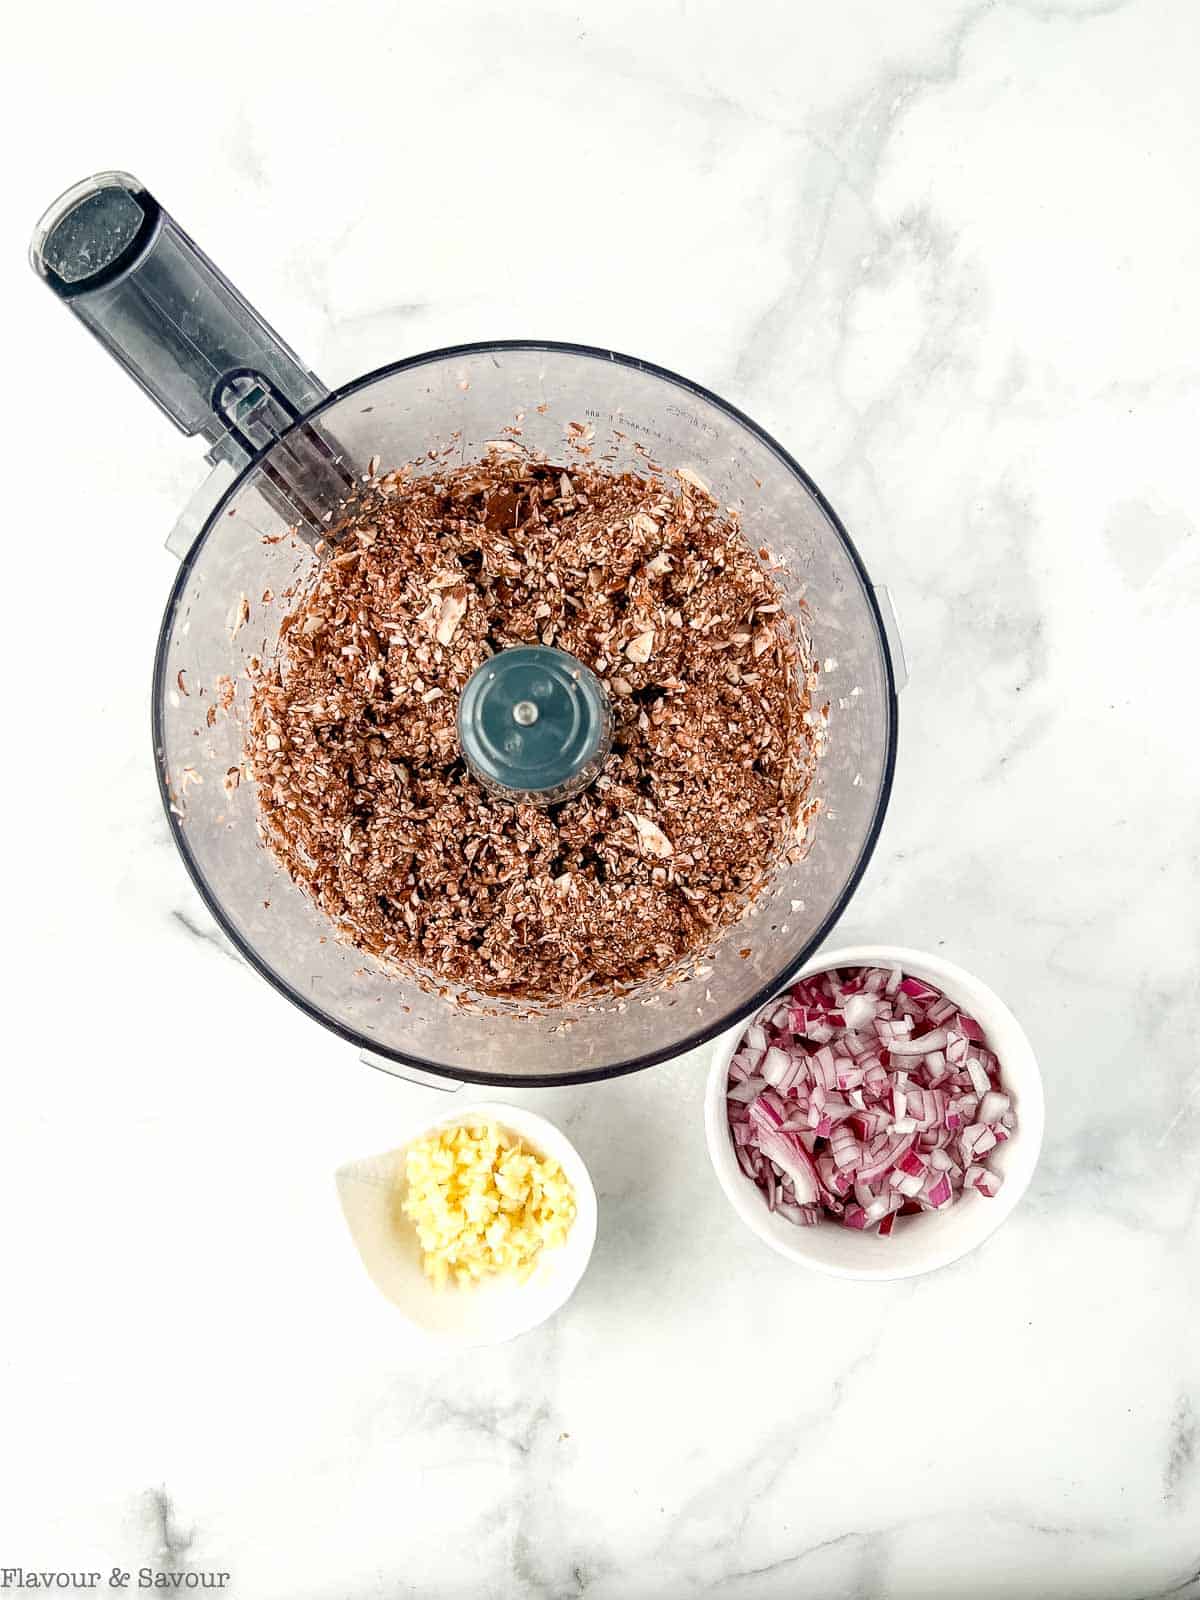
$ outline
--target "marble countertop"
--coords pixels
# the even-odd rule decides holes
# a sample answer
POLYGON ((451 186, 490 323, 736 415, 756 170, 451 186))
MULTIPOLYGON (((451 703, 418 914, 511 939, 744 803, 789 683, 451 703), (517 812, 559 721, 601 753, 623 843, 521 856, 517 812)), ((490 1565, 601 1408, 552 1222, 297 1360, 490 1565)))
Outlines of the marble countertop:
POLYGON ((1200 19, 1191 0, 849 0, 391 4, 268 4, 182 11, 136 3, 28 12, 6 47, 4 110, 14 162, 0 270, 10 315, 10 494, 5 587, 5 893, 11 942, 0 1195, 0 1567, 52 1571, 227 1573, 235 1599, 775 1600, 1200 1596, 1200 1009, 1197 975, 1197 402, 1200 397, 1200 19), (861 1286, 807 1274, 766 1252, 732 1215, 707 1164, 700 1114, 704 1053, 614 1083, 522 1095, 571 1132, 600 1192, 600 1235, 589 1275, 559 1318, 513 1346, 452 1358, 416 1348, 359 1268, 333 1197, 335 1167, 381 1147, 426 1092, 369 1070, 226 953, 167 839, 148 756, 149 664, 174 565, 162 542, 203 463, 30 277, 22 255, 33 218, 68 181, 112 163, 136 170, 331 385, 398 355, 473 338, 534 334, 626 349, 698 379, 756 417, 809 467, 896 598, 911 659, 895 796, 879 850, 836 935, 933 948, 984 976, 1022 1016, 1042 1060, 1048 1101, 1044 1157, 1026 1201, 986 1248, 925 1280, 861 1286))

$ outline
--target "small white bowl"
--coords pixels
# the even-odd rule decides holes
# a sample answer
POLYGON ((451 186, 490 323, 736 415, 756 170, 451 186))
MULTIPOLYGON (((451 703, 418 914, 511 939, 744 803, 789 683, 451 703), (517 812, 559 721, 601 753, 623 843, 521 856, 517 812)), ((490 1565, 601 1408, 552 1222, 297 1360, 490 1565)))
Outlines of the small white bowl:
POLYGON ((546 1119, 523 1107, 476 1101, 415 1125, 402 1146, 381 1155, 346 1164, 336 1175, 339 1196, 349 1228, 371 1279, 415 1329, 444 1344, 465 1348, 500 1344, 523 1334, 549 1318, 567 1302, 585 1272, 594 1246, 597 1223, 597 1199, 586 1165, 567 1137, 546 1119), (436 1129, 483 1121, 494 1122, 522 1139, 536 1153, 557 1160, 574 1190, 577 1214, 563 1245, 539 1252, 532 1274, 523 1281, 500 1274, 465 1289, 450 1284, 439 1290, 423 1272, 421 1248, 414 1229, 400 1211, 406 1187, 405 1156, 408 1145, 436 1129))
POLYGON ((705 1122, 708 1151, 720 1183, 739 1217, 772 1249, 796 1263, 836 1276, 866 1280, 890 1280, 919 1275, 957 1260, 988 1238, 1014 1210, 1029 1184, 1039 1158, 1044 1126, 1044 1101, 1041 1077, 1031 1045, 1010 1009, 982 981, 939 957, 904 948, 878 945, 823 952, 796 972, 780 993, 802 978, 836 968, 864 966, 901 967, 905 973, 933 984, 982 1025, 989 1046, 999 1059, 1002 1088, 1012 1096, 1018 1125, 1011 1138, 988 1154, 988 1166, 1004 1177, 998 1194, 989 1199, 973 1191, 962 1195, 946 1211, 902 1217, 890 1236, 850 1229, 828 1220, 812 1228, 797 1225, 768 1210, 764 1196, 737 1164, 728 1122, 725 1091, 729 1064, 748 1023, 728 1032, 717 1041, 706 1088, 705 1122))

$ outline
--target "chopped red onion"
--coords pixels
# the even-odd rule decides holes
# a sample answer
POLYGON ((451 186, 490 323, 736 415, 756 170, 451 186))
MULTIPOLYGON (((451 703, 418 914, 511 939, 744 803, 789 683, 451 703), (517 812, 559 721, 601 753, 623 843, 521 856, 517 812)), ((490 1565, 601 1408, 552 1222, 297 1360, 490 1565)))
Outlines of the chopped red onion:
POLYGON ((968 1127, 963 1133, 960 1139, 960 1145, 966 1154, 969 1146, 971 1156, 978 1156, 993 1148, 997 1142, 994 1132, 984 1123, 976 1123, 968 1127))
POLYGON ((796 1136, 781 1132, 759 1135, 758 1149, 780 1173, 790 1178, 797 1201, 802 1204, 814 1203, 818 1198, 820 1186, 811 1158, 796 1136))
POLYGON ((966 1068, 972 1087, 977 1095, 982 1097, 988 1093, 990 1088, 990 1081, 986 1070, 980 1061, 972 1057, 967 1059, 966 1068))
POLYGON ((900 984, 900 992, 906 996, 919 1000, 938 1001, 937 991, 931 986, 918 979, 911 977, 904 977, 900 984))
POLYGON ((853 1229, 892 1233, 896 1216, 943 1210, 969 1189, 987 1198, 996 1195, 1002 1179, 983 1162, 1017 1127, 1011 1097, 1000 1085, 999 1064, 978 1023, 930 984, 893 968, 859 968, 823 973, 798 983, 750 1025, 730 1063, 726 1104, 735 1154, 742 1172, 763 1191, 768 1207, 799 1227, 832 1218, 853 1229))
POLYGON ((1000 1186, 1000 1176, 981 1166, 973 1165, 966 1170, 964 1181, 964 1187, 971 1187, 987 1197, 994 1197, 1000 1186))
POLYGON ((761 1074, 771 1086, 777 1087, 791 1065, 791 1060, 787 1052, 776 1045, 771 1045, 766 1050, 759 1070, 761 1074))
POLYGON ((895 1164, 895 1169, 907 1175, 924 1178, 927 1168, 926 1164, 911 1146, 895 1164))
POLYGON ((936 1029, 919 1037, 894 1037, 889 1046, 890 1055, 915 1056, 924 1055, 931 1051, 939 1051, 944 1047, 947 1041, 946 1029, 936 1029))
POLYGON ((938 1049, 929 1052, 926 1057, 926 1066, 931 1082, 936 1082, 948 1072, 948 1063, 942 1050, 938 1049))
POLYGON ((850 995, 843 1004, 844 1027, 851 1032, 856 1032, 875 1020, 877 1012, 877 1003, 874 997, 864 994, 850 995))
POLYGON ((1007 1095, 998 1091, 989 1090, 981 1097, 978 1113, 979 1120, 986 1124, 993 1124, 999 1122, 1004 1114, 1009 1110, 1010 1100, 1007 1095))
POLYGON ((912 1145, 914 1135, 910 1133, 895 1136, 886 1133, 873 1141, 866 1158, 858 1169, 858 1176, 866 1181, 874 1181, 882 1177, 894 1168, 895 1164, 912 1145))

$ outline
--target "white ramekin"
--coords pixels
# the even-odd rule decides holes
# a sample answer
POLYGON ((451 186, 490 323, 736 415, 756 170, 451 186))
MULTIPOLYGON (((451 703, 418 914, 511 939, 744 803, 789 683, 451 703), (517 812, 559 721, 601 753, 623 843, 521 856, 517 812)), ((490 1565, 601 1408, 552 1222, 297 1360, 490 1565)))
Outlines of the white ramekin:
POLYGON ((571 1296, 589 1264, 597 1229, 597 1200, 587 1167, 569 1139, 549 1121, 525 1107, 487 1102, 448 1107, 440 1117, 423 1116, 396 1149, 345 1165, 336 1175, 339 1195, 350 1231, 372 1281, 412 1326, 430 1339, 448 1345, 469 1348, 503 1343, 527 1332, 557 1312, 571 1296), (499 1275, 468 1288, 436 1287, 422 1270, 421 1250, 414 1228, 400 1212, 405 1186, 405 1153, 409 1143, 439 1128, 475 1122, 494 1122, 523 1139, 531 1149, 558 1162, 574 1190, 577 1214, 563 1245, 540 1252, 533 1271, 525 1281, 499 1275))
POLYGON ((975 1192, 966 1193, 945 1211, 901 1218, 891 1236, 850 1229, 831 1221, 803 1228, 768 1210, 765 1197, 738 1166, 728 1124, 725 1092, 729 1062, 745 1030, 745 1023, 716 1040, 705 1096, 705 1124, 708 1149, 719 1182, 738 1215, 771 1249, 795 1262, 835 1276, 868 1280, 898 1279, 925 1273, 957 1260, 988 1238, 1015 1209, 1031 1180, 1040 1152, 1045 1122, 1042 1079, 1028 1038, 1012 1012, 980 979, 935 955, 881 944, 822 952, 798 970, 780 992, 804 977, 839 967, 873 966, 896 967, 937 987, 979 1023, 999 1061, 1002 1087, 1013 1097, 1017 1126, 1012 1137, 989 1154, 988 1166, 1004 1177, 998 1195, 989 1199, 975 1192))

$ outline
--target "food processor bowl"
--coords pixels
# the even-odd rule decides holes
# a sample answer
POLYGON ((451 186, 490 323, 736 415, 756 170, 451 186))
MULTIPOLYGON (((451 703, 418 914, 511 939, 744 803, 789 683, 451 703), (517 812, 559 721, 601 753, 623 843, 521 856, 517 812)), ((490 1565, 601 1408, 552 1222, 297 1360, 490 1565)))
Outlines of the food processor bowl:
MULTIPOLYGON (((875 588, 833 510, 798 464, 753 421, 697 384, 642 361, 607 350, 533 340, 458 346, 398 361, 328 394, 134 180, 108 173, 72 195, 112 180, 159 219, 128 259, 108 260, 98 294, 116 298, 117 310, 98 315, 75 284, 63 296, 129 369, 130 319, 137 329, 138 379, 162 405, 160 367, 179 375, 153 324, 169 318, 176 350, 181 317, 162 291, 131 299, 166 230, 175 253, 168 276, 187 270, 189 386, 206 399, 188 430, 208 437, 214 473, 206 494, 186 512, 171 547, 183 558, 161 628, 154 670, 152 735, 159 780, 174 840, 201 895, 238 952, 282 995, 379 1064, 404 1075, 521 1086, 597 1079, 652 1065, 703 1043, 752 1013, 819 946, 847 903, 875 846, 888 800, 896 748, 898 659, 889 643, 887 595, 875 588), (819 802, 800 861, 781 867, 768 888, 698 963, 669 983, 616 998, 547 1005, 448 995, 430 980, 403 975, 338 939, 328 918, 299 890, 259 838, 254 783, 241 774, 251 660, 270 660, 290 604, 324 556, 320 535, 348 490, 371 470, 472 461, 514 435, 529 450, 566 463, 582 445, 617 470, 691 469, 726 506, 738 509, 748 542, 769 554, 786 606, 821 667, 816 705, 828 705, 827 736, 812 795, 819 802), (204 311, 214 300, 205 273, 222 290, 220 348, 204 335, 204 311)), ((59 213, 70 215, 67 196, 42 222, 33 252, 42 275, 59 213)))

